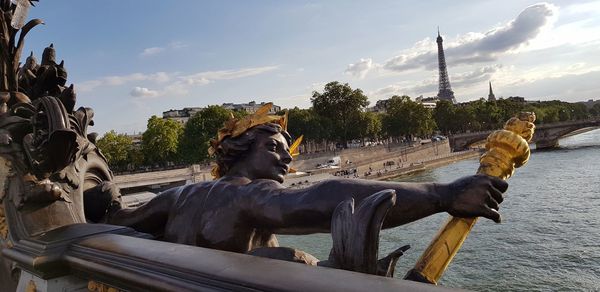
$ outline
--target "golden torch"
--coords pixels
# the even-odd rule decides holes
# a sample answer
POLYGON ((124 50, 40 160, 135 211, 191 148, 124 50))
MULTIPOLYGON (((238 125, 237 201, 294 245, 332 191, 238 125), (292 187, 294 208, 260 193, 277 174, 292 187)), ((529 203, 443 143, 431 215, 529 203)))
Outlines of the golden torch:
MULTIPOLYGON (((521 167, 529 160, 530 150, 528 143, 533 137, 535 127, 533 123, 536 117, 533 112, 523 112, 512 118, 505 123, 504 129, 495 131, 488 136, 485 147, 487 151, 480 157, 480 165, 477 173, 497 177, 506 180, 513 174, 515 168, 521 167)), ((478 218, 465 218, 451 217, 438 233, 416 263, 415 267, 408 272, 405 279, 436 284, 475 224, 478 218)))

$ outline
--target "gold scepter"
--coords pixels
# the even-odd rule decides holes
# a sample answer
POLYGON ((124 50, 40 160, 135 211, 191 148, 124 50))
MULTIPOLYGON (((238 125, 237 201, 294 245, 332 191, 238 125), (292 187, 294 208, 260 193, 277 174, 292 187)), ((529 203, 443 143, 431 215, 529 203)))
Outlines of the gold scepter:
MULTIPOLYGON (((505 122, 504 129, 495 131, 488 136, 485 144, 486 152, 480 157, 480 165, 477 173, 497 177, 506 180, 513 174, 515 168, 521 167, 529 160, 530 150, 528 143, 533 137, 535 127, 534 122, 536 117, 534 112, 523 112, 505 122)), ((407 273, 405 279, 436 284, 449 264, 460 248, 470 231, 477 221, 477 217, 469 218, 450 217, 446 224, 442 227, 417 262, 414 268, 407 273)))

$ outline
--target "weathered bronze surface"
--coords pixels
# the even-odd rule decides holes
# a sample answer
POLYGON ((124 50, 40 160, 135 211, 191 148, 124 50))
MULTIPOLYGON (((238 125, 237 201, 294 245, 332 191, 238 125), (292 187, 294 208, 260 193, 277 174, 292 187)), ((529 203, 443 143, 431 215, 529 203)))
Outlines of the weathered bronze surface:
MULTIPOLYGON (((59 227, 76 223, 101 222, 110 207, 119 207, 119 192, 111 185, 112 175, 105 159, 94 144, 96 135, 87 131, 88 126, 93 124, 93 110, 82 107, 75 109, 76 94, 73 85, 67 86, 67 72, 62 61, 58 62, 53 44, 44 49, 40 64, 32 53, 21 67, 19 63, 26 35, 33 27, 44 22, 38 19, 31 20, 19 29, 11 27, 13 14, 18 6, 7 0, 1 0, 0 6, 0 203, 0 248, 10 247, 20 240, 42 234, 59 227)), ((0 274, 18 276, 18 269, 2 257, 0 261, 0 274)))
MULTIPOLYGON (((214 146, 221 177, 217 180, 179 187, 166 191, 139 208, 118 210, 110 219, 110 223, 132 227, 139 231, 153 234, 162 240, 242 253, 250 252, 254 249, 279 246, 274 234, 305 234, 321 232, 332 232, 334 244, 330 258, 324 265, 377 274, 377 249, 379 229, 397 226, 443 211, 463 217, 482 216, 499 221, 497 209, 507 185, 503 180, 482 175, 463 178, 449 184, 380 182, 355 179, 341 179, 325 181, 303 189, 286 189, 281 184, 292 160, 289 150, 290 135, 277 124, 266 123, 250 128, 236 137, 224 137, 214 146), (354 204, 358 206, 355 213, 354 204)), ((387 265, 397 259, 387 259, 387 265)), ((387 270, 381 274, 389 274, 387 270)))
MULTIPOLYGON (((209 261, 200 269, 188 259, 203 260, 192 256, 199 248, 182 249, 181 245, 146 240, 147 235, 135 232, 130 228, 91 223, 111 223, 131 227, 165 241, 299 262, 392 277, 395 263, 408 246, 403 246, 382 259, 377 258, 380 229, 397 226, 440 212, 463 217, 482 216, 499 221, 497 209, 507 185, 503 180, 483 175, 466 177, 449 184, 413 184, 347 179, 325 181, 303 189, 286 189, 281 185, 292 161, 291 138, 286 129, 287 117, 268 116, 264 110, 240 120, 229 120, 212 145, 217 161, 217 180, 180 187, 164 192, 138 209, 121 209, 119 191, 111 182, 112 176, 105 159, 95 145, 96 133, 88 133, 88 126, 93 125, 93 111, 89 108, 75 108, 76 98, 74 85, 67 86, 67 72, 62 61, 58 64, 53 44, 46 48, 39 64, 32 53, 21 67, 19 62, 25 34, 42 21, 35 19, 23 25, 11 18, 17 7, 8 0, 0 0, 0 199, 0 247, 3 255, 0 259, 0 279, 11 288, 21 269, 44 279, 66 275, 73 271, 82 277, 108 283, 113 279, 131 289, 163 284, 166 290, 176 287, 232 286, 269 289, 275 286, 269 278, 251 279, 247 271, 238 271, 230 278, 217 279, 224 269, 209 271, 216 264, 209 261), (305 234, 330 231, 334 240, 330 258, 320 262, 305 252, 279 247, 275 234, 305 234), (173 264, 159 265, 158 251, 166 246, 175 251, 173 264), (198 277, 192 285, 181 270, 198 277), (123 257, 136 254, 131 260, 123 257)), ((215 251, 204 252, 203 256, 229 260, 248 266, 267 267, 263 258, 248 262, 244 256, 238 259, 227 254, 215 257, 215 251)), ((389 282, 361 278, 367 283, 393 287, 389 282)), ((317 286, 323 287, 326 277, 322 277, 317 286)), ((293 290, 305 287, 300 282, 293 290)), ((328 273, 336 278, 343 274, 328 273)), ((348 288, 365 290, 356 285, 348 288)))
MULTIPOLYGON (((500 178, 506 181, 514 172, 515 168, 521 167, 528 161, 530 154, 529 142, 534 134, 535 127, 533 123, 536 118, 535 113, 524 112, 508 120, 505 125, 503 130, 496 131, 489 135, 486 142, 486 152, 480 157, 480 166, 477 173, 500 178)), ((478 218, 463 218, 451 217, 434 238, 429 246, 423 253, 413 269, 408 272, 405 278, 422 282, 435 283, 439 280, 447 267, 462 245, 478 218)))

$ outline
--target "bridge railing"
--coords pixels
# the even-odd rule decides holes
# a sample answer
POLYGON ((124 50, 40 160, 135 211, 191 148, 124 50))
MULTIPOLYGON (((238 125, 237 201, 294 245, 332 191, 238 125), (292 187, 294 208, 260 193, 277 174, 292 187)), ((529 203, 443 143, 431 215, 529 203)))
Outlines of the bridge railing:
MULTIPOLYGON (((536 124, 536 129, 541 129, 557 127, 576 125, 586 124, 591 123, 600 123, 600 119, 596 118, 590 118, 588 119, 579 120, 571 121, 564 121, 552 123, 536 124)), ((480 135, 486 133, 490 133, 495 130, 485 130, 483 131, 477 131, 465 133, 461 133, 450 135, 449 138, 460 138, 480 135)))
POLYGON ((24 271, 21 275, 38 283, 38 287, 67 278, 69 281, 62 280, 64 285, 79 286, 101 285, 127 291, 448 291, 449 289, 432 285, 353 272, 301 264, 197 247, 150 240, 128 228, 109 225, 93 224, 74 224, 51 231, 46 235, 19 241, 11 248, 3 249, 3 255, 17 262, 24 271))

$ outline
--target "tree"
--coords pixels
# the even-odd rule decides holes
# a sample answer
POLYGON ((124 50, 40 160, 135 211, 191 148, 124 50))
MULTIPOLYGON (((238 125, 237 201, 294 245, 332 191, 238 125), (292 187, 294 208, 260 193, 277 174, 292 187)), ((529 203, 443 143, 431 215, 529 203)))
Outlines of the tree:
MULTIPOLYGON (((213 105, 215 106, 210 106, 198 112, 187 121, 180 140, 180 156, 182 160, 188 163, 195 163, 208 159, 209 140, 216 137, 217 132, 223 125, 223 123, 229 119, 232 112, 220 106, 213 105)), ((243 113, 238 113, 238 115, 245 114, 245 110, 243 113)))
POLYGON ((600 116, 600 103, 597 103, 593 105, 592 108, 589 109, 589 113, 593 116, 596 117, 600 116))
POLYGON ((326 84, 322 94, 314 90, 311 100, 314 112, 332 125, 332 138, 338 139, 345 147, 348 139, 358 138, 349 135, 351 127, 357 124, 360 119, 361 113, 369 103, 367 98, 360 89, 352 89, 347 83, 343 84, 336 81, 326 84))
POLYGON ((445 100, 440 100, 436 103, 436 107, 433 111, 433 117, 436 123, 439 130, 446 135, 456 131, 456 110, 454 105, 451 101, 445 100))
POLYGON ((296 107, 288 111, 288 130, 290 134, 297 136, 304 135, 304 141, 317 141, 331 138, 328 123, 323 121, 323 118, 317 115, 312 108, 310 109, 300 109, 296 107))
POLYGON ((472 107, 467 105, 461 105, 456 108, 455 127, 455 131, 458 132, 475 131, 479 130, 479 125, 472 107))
POLYGON ((475 113, 475 117, 477 121, 481 127, 481 130, 497 129, 502 127, 503 120, 501 120, 502 116, 502 112, 495 101, 488 101, 481 99, 470 103, 470 106, 473 107, 473 112, 475 113))
POLYGON ((362 112, 359 121, 358 126, 354 127, 358 132, 356 136, 363 138, 367 138, 372 140, 376 140, 381 137, 382 131, 382 119, 381 115, 373 112, 362 112))
POLYGON ((583 120, 588 118, 591 116, 587 109, 587 107, 582 103, 569 103, 568 105, 570 106, 572 114, 572 119, 577 120, 583 120))
POLYGON ((435 122, 433 119, 431 110, 424 108, 422 104, 413 101, 407 96, 392 96, 389 100, 383 123, 387 134, 394 137, 408 137, 416 135, 419 136, 423 136, 431 134, 435 127, 435 122))
POLYGON ((128 166, 130 166, 134 169, 140 166, 144 165, 145 159, 141 147, 137 146, 136 148, 135 144, 132 148, 131 146, 129 153, 128 151, 128 166))
POLYGON ((142 151, 147 162, 153 164, 167 165, 167 163, 176 161, 178 152, 179 137, 183 131, 183 126, 174 120, 157 118, 157 116, 152 116, 148 121, 147 128, 142 137, 142 151))
POLYGON ((107 159, 109 164, 111 167, 122 168, 126 166, 129 162, 129 153, 133 146, 132 139, 126 135, 122 134, 117 134, 113 129, 105 134, 102 138, 98 139, 96 144, 103 154, 107 159))
POLYGON ((518 102, 511 99, 500 99, 496 101, 496 103, 500 109, 501 113, 501 117, 500 120, 503 121, 507 121, 518 113, 520 112, 527 111, 524 107, 524 105, 522 102, 518 102))

